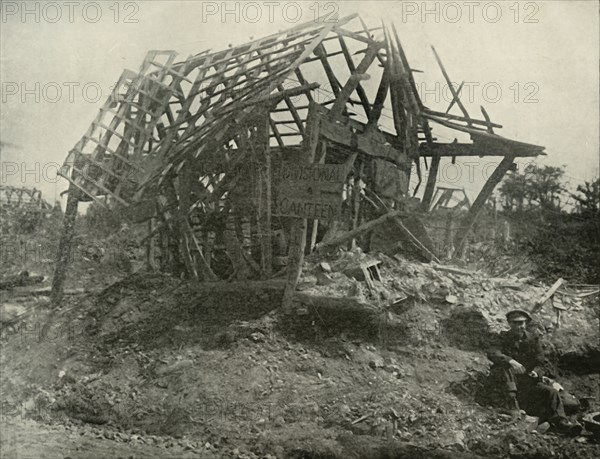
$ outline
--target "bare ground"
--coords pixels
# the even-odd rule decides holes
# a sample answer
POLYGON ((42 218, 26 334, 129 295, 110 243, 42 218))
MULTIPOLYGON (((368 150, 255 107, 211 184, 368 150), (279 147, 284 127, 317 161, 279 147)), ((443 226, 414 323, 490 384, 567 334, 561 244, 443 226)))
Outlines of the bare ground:
MULTIPOLYGON (((433 317, 444 323, 437 305, 416 303, 397 314, 408 326, 372 332, 365 324, 355 324, 355 333, 337 329, 318 315, 284 317, 272 310, 280 304, 280 293, 274 290, 251 294, 241 291, 211 295, 165 275, 137 274, 99 293, 68 298, 59 310, 52 311, 43 300, 30 305, 26 322, 2 330, 1 366, 2 400, 2 458, 188 457, 269 458, 447 457, 600 458, 600 445, 588 436, 572 438, 526 431, 525 426, 507 421, 493 408, 478 403, 482 394, 481 379, 490 365, 482 351, 456 342, 439 328, 428 329, 433 317)), ((577 375, 565 369, 564 386, 598 397, 598 375, 586 371, 577 375)))

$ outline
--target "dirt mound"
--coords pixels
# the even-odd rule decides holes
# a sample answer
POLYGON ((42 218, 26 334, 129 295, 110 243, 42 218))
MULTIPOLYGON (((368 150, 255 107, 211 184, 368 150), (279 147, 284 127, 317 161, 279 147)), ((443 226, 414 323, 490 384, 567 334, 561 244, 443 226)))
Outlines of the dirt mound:
POLYGON ((96 298, 92 314, 94 326, 88 330, 97 335, 102 344, 110 347, 134 344, 141 349, 168 348, 199 344, 208 347, 226 345, 235 333, 243 328, 243 321, 256 320, 280 305, 282 292, 279 287, 256 292, 250 284, 246 285, 240 283, 237 288, 224 287, 215 293, 215 287, 208 286, 202 287, 190 285, 185 281, 162 275, 135 274, 105 290, 96 298))
POLYGON ((444 319, 441 324, 445 336, 448 340, 449 344, 463 349, 474 350, 485 350, 489 345, 491 331, 489 321, 483 313, 475 308, 463 306, 459 307, 453 309, 448 318, 444 319))
MULTIPOLYGON (((343 296, 331 284, 319 286, 315 270, 305 278, 294 315, 279 314, 282 292, 281 283, 258 289, 249 285, 199 287, 168 276, 138 272, 98 293, 71 297, 51 315, 54 326, 67 324, 69 333, 39 340, 31 334, 11 334, 3 337, 1 382, 9 417, 37 421, 24 430, 43 430, 51 446, 56 438, 55 428, 68 429, 99 450, 98 458, 110 447, 117 451, 146 451, 148 457, 224 457, 239 458, 280 457, 507 457, 536 457, 537 451, 555 451, 555 457, 591 457, 600 454, 600 446, 589 443, 570 444, 570 440, 529 433, 517 451, 504 438, 511 425, 475 398, 474 386, 490 365, 480 348, 481 338, 495 330, 492 312, 474 308, 476 295, 491 292, 491 298, 500 298, 508 288, 498 286, 499 281, 455 275, 455 280, 425 265, 384 258, 374 291, 364 282, 340 273, 343 296), (318 295, 321 288, 328 289, 328 297, 318 295)), ((27 318, 27 327, 48 323, 51 311, 41 302, 27 318)), ((495 300, 485 303, 500 316, 504 303, 495 300)), ((66 451, 76 451, 74 437, 68 437, 66 451)), ((13 428, 22 436, 23 424, 13 428)), ((510 287, 508 293, 521 292, 510 287)), ((544 288, 532 287, 534 293, 544 288)))

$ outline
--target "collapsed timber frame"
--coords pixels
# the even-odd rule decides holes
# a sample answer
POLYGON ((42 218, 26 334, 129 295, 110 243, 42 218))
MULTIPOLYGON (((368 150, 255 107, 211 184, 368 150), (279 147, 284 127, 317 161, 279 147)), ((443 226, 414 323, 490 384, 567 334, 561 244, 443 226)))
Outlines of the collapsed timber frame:
MULTIPOLYGON (((94 201, 105 206, 125 206, 136 221, 149 221, 149 252, 158 251, 161 269, 185 273, 194 280, 209 282, 271 279, 287 273, 286 299, 291 295, 300 276, 305 251, 311 251, 337 227, 325 217, 333 215, 347 223, 341 230, 356 230, 362 223, 403 209, 409 198, 409 183, 413 165, 421 185, 421 163, 430 169, 420 206, 426 212, 431 204, 442 157, 497 156, 503 158, 468 211, 465 226, 471 226, 494 188, 519 157, 543 155, 543 147, 504 138, 493 131, 503 126, 493 123, 482 107, 483 121, 469 116, 434 49, 435 55, 461 115, 434 111, 422 103, 406 56, 394 27, 370 28, 354 14, 332 23, 306 23, 270 36, 218 52, 206 51, 177 63, 175 51, 149 51, 138 73, 126 70, 87 132, 70 152, 60 173, 71 183, 53 286, 53 301, 60 301, 78 201, 94 201), (437 143, 429 123, 469 134, 472 143, 437 143), (341 172, 341 182, 327 183, 319 178, 341 172), (384 110, 391 114, 393 128, 383 128, 384 110), (287 167, 287 172, 274 181, 275 171, 287 167), (305 166, 304 170, 291 171, 289 165, 305 166), (316 82, 326 82, 327 92, 316 82)), ((395 213, 399 229, 405 228, 395 213)))
POLYGON ((52 207, 42 198, 41 190, 35 188, 0 185, 0 208, 25 208, 31 210, 47 210, 52 207))

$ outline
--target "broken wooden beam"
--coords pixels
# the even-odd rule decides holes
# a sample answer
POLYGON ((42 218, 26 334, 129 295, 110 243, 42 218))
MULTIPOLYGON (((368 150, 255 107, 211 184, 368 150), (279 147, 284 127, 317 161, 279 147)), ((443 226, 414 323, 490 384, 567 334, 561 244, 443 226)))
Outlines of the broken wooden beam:
POLYGON ((454 274, 470 276, 476 275, 477 273, 478 272, 463 269, 459 268, 441 265, 431 264, 430 266, 434 269, 440 271, 448 272, 454 274))
POLYGON ((396 215, 396 217, 392 219, 392 222, 398 226, 401 230, 415 246, 419 249, 426 259, 433 261, 437 263, 441 263, 437 256, 430 251, 410 230, 406 227, 400 219, 396 215))
MULTIPOLYGON (((17 288, 10 292, 11 297, 42 296, 52 296, 52 287, 45 287, 43 288, 32 289, 28 288, 17 288)), ((100 288, 89 289, 87 288, 77 288, 73 289, 63 289, 62 294, 64 296, 69 296, 91 294, 95 294, 99 293, 104 289, 100 288)))
POLYGON ((501 162, 492 173, 484 185, 465 218, 462 225, 465 229, 457 236, 456 247, 457 252, 461 251, 473 224, 483 209, 486 202, 491 195, 497 184, 501 181, 505 174, 512 166, 514 162, 514 156, 508 156, 503 158, 501 162))
POLYGON ((15 287, 21 287, 43 282, 45 277, 41 275, 31 276, 28 271, 23 271, 15 275, 8 276, 0 280, 0 290, 4 290, 11 289, 15 287))
POLYGON ((63 230, 59 244, 52 284, 51 300, 53 305, 58 306, 62 299, 64 292, 64 282, 66 278, 66 273, 69 263, 75 229, 75 221, 77 216, 77 212, 80 194, 78 190, 74 186, 70 186, 69 189, 67 203, 63 220, 63 230))
MULTIPOLYGON (((508 146, 497 144, 483 147, 474 143, 456 143, 432 143, 431 145, 423 144, 419 145, 419 153, 420 157, 434 157, 437 155, 441 157, 463 157, 476 156, 481 157, 500 156, 504 156, 511 151, 508 146)), ((514 156, 523 157, 534 157, 539 155, 540 153, 534 150, 529 151, 521 150, 514 156)))
POLYGON ((441 158, 440 151, 438 150, 433 150, 432 155, 432 160, 431 165, 427 179, 426 185, 424 193, 422 200, 421 207, 423 211, 428 211, 431 205, 432 200, 436 182, 441 158))
POLYGON ((345 243, 361 234, 369 231, 388 220, 400 216, 403 212, 401 211, 391 211, 374 220, 365 223, 352 230, 348 231, 337 237, 329 241, 324 241, 316 245, 316 250, 319 252, 324 252, 345 243))
POLYGON ((459 95, 456 90, 453 86, 451 81, 444 67, 438 54, 433 46, 430 46, 433 52, 436 60, 447 83, 448 87, 451 92, 453 97, 453 102, 454 100, 464 115, 468 124, 468 125, 472 125, 472 121, 465 107, 460 99, 459 95))
POLYGON ((190 289, 196 292, 210 293, 219 292, 229 293, 233 291, 237 292, 242 291, 257 291, 266 290, 283 291, 286 284, 285 280, 278 280, 272 279, 270 280, 252 281, 248 280, 228 281, 206 282, 200 282, 188 285, 190 289))
MULTIPOLYGON (((439 117, 446 118, 451 120, 462 121, 466 122, 470 120, 472 124, 476 125, 489 126, 500 129, 504 126, 487 120, 482 120, 471 118, 468 119, 463 116, 455 115, 437 111, 431 109, 425 108, 424 111, 426 115, 431 115, 439 117)), ((483 107, 481 107, 482 113, 485 111, 483 107)), ((487 112, 485 112, 484 117, 487 117, 487 112)))
POLYGON ((536 312, 540 310, 543 307, 544 303, 552 297, 564 282, 564 278, 559 278, 545 293, 540 299, 536 302, 531 311, 536 312))

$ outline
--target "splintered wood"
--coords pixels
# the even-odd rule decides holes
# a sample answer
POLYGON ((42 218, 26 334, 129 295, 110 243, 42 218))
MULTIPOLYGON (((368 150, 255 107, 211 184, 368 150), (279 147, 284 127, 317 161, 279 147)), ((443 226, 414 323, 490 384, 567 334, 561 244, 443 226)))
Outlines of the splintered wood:
MULTIPOLYGON (((452 105, 445 113, 423 106, 412 71, 395 27, 368 29, 356 14, 330 23, 305 23, 267 37, 215 52, 204 51, 179 62, 175 51, 149 51, 138 72, 125 71, 89 128, 70 152, 60 173, 69 181, 72 198, 60 250, 68 252, 72 230, 73 200, 92 201, 105 206, 127 206, 132 220, 152 222, 148 236, 149 258, 154 251, 166 252, 159 257, 169 269, 199 281, 269 279, 287 262, 287 291, 295 289, 307 243, 308 219, 312 222, 308 248, 333 246, 319 242, 335 224, 351 238, 378 223, 366 201, 374 189, 392 200, 385 219, 391 218, 407 196, 413 164, 418 177, 415 193, 421 182, 421 160, 432 159, 422 204, 424 211, 430 207, 441 157, 496 155, 505 157, 469 210, 466 227, 472 224, 490 193, 516 157, 543 154, 543 147, 503 138, 494 131, 500 128, 482 108, 483 120, 471 118, 460 99, 460 91, 452 89, 452 105), (429 122, 470 134, 473 143, 436 143, 429 122), (382 170, 397 183, 382 185, 382 170), (383 119, 383 110, 389 110, 391 122, 383 119), (452 106, 458 107, 460 114, 448 113, 452 106), (331 94, 322 87, 327 82, 331 94)), ((395 217, 395 225, 431 260, 436 260, 421 241, 395 217)), ((444 79, 451 80, 435 52, 444 79)), ((57 268, 57 290, 65 269, 57 268)))

